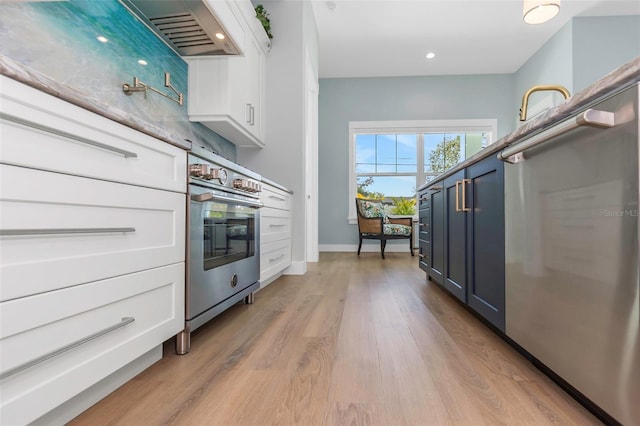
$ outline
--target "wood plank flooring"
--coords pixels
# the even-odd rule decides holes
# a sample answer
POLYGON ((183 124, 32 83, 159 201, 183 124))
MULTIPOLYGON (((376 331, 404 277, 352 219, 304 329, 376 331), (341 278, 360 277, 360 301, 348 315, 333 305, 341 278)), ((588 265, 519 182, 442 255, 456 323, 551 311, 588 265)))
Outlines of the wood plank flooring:
POLYGON ((192 352, 181 357, 174 354, 172 341, 166 343, 163 359, 71 422, 75 425, 370 425, 588 425, 601 423, 435 284, 426 282, 424 272, 418 269, 416 257, 392 252, 383 261, 377 253, 323 253, 305 276, 284 276, 256 294, 254 305, 236 305, 192 334, 192 352))

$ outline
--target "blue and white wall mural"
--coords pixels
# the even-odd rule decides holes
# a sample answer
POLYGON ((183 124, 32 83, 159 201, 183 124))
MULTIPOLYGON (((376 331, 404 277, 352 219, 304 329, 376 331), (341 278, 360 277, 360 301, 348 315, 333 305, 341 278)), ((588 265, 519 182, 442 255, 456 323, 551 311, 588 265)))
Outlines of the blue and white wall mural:
POLYGON ((122 4, 117 0, 68 0, 64 1, 42 1, 36 2, 12 1, 0 3, 0 53, 16 61, 111 107, 115 107, 165 130, 179 138, 205 142, 223 157, 235 160, 236 150, 234 145, 201 124, 189 122, 187 114, 187 89, 188 67, 185 61, 163 42, 122 4), (123 83, 133 84, 133 76, 138 77, 143 82, 170 94, 170 89, 164 87, 164 72, 170 72, 172 85, 180 92, 184 93, 184 106, 151 92, 126 96, 122 90, 123 83))

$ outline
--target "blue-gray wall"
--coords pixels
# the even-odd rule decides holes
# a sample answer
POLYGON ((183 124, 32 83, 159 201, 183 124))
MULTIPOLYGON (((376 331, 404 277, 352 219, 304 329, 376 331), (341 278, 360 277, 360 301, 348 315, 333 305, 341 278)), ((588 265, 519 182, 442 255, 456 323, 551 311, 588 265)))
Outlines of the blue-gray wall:
POLYGON ((498 138, 512 131, 517 111, 513 106, 513 75, 483 75, 476 76, 401 77, 325 79, 320 79, 319 103, 319 245, 348 245, 357 243, 357 225, 350 225, 347 221, 349 203, 348 195, 349 165, 348 122, 353 121, 467 119, 498 118, 498 138))
POLYGON ((573 88, 574 92, 584 89, 594 81, 602 77, 619 66, 632 60, 640 55, 640 16, 615 16, 611 17, 586 17, 573 19, 573 34, 574 46, 572 54, 573 60, 573 88))
POLYGON ((187 64, 117 0, 71 0, 58 2, 0 2, 0 53, 78 91, 88 97, 96 99, 109 106, 117 108, 172 133, 175 137, 194 141, 205 142, 222 155, 233 160, 236 156, 235 145, 200 124, 189 122, 187 112, 187 64), (131 84, 134 76, 146 83, 162 90, 170 90, 164 88, 164 71, 170 72, 172 85, 185 94, 185 104, 181 106, 156 94, 126 96, 121 89, 123 83, 131 84), (98 34, 106 37, 109 42, 103 43, 97 40, 98 34), (147 62, 146 67, 137 63, 141 58, 147 62))

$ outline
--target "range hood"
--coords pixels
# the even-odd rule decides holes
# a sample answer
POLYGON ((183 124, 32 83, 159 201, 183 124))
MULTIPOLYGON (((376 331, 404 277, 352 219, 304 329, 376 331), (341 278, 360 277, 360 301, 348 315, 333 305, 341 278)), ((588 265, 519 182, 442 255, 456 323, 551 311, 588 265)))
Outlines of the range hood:
POLYGON ((241 53, 225 29, 207 6, 202 0, 119 0, 142 20, 163 40, 181 56, 214 55, 237 55, 241 53))

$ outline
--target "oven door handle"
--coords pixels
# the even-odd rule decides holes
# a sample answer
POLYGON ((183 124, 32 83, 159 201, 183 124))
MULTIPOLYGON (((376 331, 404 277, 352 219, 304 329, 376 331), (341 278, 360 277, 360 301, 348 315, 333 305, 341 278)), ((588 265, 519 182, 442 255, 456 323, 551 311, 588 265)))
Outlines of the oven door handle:
POLYGON ((191 195, 191 200, 198 202, 202 202, 217 201, 236 204, 250 207, 255 208, 259 208, 263 207, 263 203, 259 201, 254 201, 237 199, 230 197, 226 197, 209 193, 204 193, 200 194, 191 195))

